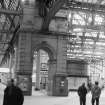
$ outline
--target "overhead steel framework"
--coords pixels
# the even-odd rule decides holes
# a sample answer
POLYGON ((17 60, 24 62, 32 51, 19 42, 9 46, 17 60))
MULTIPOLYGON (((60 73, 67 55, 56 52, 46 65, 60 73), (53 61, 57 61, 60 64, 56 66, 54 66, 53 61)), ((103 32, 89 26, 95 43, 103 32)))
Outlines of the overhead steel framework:
POLYGON ((12 40, 15 35, 17 27, 19 27, 19 24, 22 13, 21 3, 20 2, 22 1, 18 0, 0 0, 0 62, 2 61, 4 57, 7 53, 7 50, 10 49, 11 43, 12 40))
MULTIPOLYGON (((60 19, 66 30, 63 32, 64 31, 59 32, 58 30, 58 33, 67 35, 68 36, 67 41, 68 42, 67 47, 67 53, 68 59, 83 59, 89 61, 101 60, 105 59, 105 53, 104 55, 105 49, 105 4, 105 0, 36 0, 37 3, 38 1, 39 9, 40 9, 39 14, 43 19, 44 21, 42 27, 42 32, 46 30, 48 31, 52 31, 49 27, 50 23, 55 19, 60 19)), ((11 49, 13 39, 16 34, 16 32, 19 28, 19 26, 21 19, 22 11, 21 0, 0 0, 0 63, 5 53, 5 52, 11 49)))
MULTIPOLYGON (((67 35, 68 35, 67 53, 68 59, 82 59, 88 61, 88 62, 93 61, 101 60, 105 59, 105 53, 104 55, 105 49, 105 12, 105 1, 103 0, 65 0, 63 5, 60 8, 58 12, 56 12, 55 17, 53 15, 52 20, 57 19, 61 20, 61 24, 63 28, 59 29, 62 30, 59 32, 62 32, 67 35)), ((47 24, 47 17, 45 21, 47 24)), ((54 23, 56 24, 55 26, 58 24, 54 23)), ((60 27, 59 25, 58 27, 60 27)), ((57 31, 56 29, 55 31, 57 31)))

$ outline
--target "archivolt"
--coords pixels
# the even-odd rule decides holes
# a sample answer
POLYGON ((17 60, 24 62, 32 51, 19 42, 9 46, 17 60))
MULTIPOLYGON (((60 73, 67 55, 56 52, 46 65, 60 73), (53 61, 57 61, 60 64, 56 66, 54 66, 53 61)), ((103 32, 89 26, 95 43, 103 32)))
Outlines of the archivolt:
POLYGON ((56 59, 56 52, 54 48, 47 43, 45 42, 41 42, 43 43, 40 43, 34 46, 33 51, 34 54, 34 51, 37 51, 41 49, 47 52, 49 56, 50 60, 52 60, 56 59))

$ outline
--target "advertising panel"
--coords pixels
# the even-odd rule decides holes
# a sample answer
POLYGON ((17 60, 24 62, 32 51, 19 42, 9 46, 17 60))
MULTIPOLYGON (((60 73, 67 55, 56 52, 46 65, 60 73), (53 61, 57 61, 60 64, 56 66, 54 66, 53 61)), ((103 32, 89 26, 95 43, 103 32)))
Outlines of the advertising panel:
POLYGON ((88 78, 89 77, 79 77, 75 76, 77 77, 73 76, 72 77, 68 77, 68 89, 71 90, 77 90, 79 86, 83 83, 85 83, 87 86, 88 78))

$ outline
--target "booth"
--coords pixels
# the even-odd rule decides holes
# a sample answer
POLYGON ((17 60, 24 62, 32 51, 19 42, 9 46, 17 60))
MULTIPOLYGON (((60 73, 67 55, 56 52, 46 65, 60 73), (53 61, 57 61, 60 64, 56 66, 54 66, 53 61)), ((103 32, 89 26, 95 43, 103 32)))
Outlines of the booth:
POLYGON ((63 74, 56 74, 53 79, 53 88, 54 86, 53 91, 53 96, 68 96, 68 83, 67 76, 63 74))

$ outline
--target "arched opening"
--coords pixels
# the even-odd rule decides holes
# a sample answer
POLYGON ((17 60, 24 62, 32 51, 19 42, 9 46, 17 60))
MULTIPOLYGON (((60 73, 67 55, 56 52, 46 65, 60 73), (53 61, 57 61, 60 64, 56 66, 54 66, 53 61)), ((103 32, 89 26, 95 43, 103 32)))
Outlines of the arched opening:
POLYGON ((33 66, 32 81, 34 90, 46 90, 47 89, 48 79, 48 64, 49 56, 47 52, 41 49, 39 51, 35 51, 33 57, 33 66))
POLYGON ((32 94, 34 94, 34 91, 42 91, 47 92, 48 88, 48 76, 49 72, 48 74, 49 68, 49 60, 54 60, 54 50, 52 50, 50 46, 45 43, 37 45, 33 51, 33 63, 32 78, 32 94))

